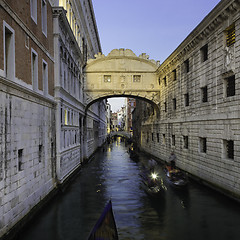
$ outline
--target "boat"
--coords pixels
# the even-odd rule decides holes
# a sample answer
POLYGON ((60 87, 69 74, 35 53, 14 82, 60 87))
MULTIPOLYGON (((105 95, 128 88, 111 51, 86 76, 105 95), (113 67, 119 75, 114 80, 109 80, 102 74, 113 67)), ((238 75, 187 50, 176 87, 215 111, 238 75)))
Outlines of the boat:
POLYGON ((167 180, 171 186, 173 186, 177 188, 182 188, 187 186, 188 184, 188 178, 186 174, 184 172, 179 169, 173 168, 170 166, 165 166, 164 170, 166 174, 167 178, 167 180))
POLYGON ((88 240, 118 240, 118 233, 117 229, 113 212, 112 207, 112 203, 110 199, 109 201, 105 207, 100 217, 96 223, 89 236, 88 240))
POLYGON ((149 174, 143 174, 141 175, 142 179, 142 184, 141 186, 143 190, 147 193, 149 197, 155 198, 159 198, 162 197, 166 189, 165 184, 164 186, 162 178, 159 177, 157 173, 153 172, 149 174))
POLYGON ((136 162, 140 161, 139 160, 139 156, 136 151, 134 147, 132 146, 131 146, 128 151, 129 154, 131 159, 136 162))

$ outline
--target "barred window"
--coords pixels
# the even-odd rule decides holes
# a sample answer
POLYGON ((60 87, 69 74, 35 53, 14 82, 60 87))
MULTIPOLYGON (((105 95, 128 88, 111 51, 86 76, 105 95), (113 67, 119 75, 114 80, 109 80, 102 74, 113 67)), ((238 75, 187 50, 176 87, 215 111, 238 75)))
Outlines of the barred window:
POLYGON ((18 171, 22 171, 23 169, 23 149, 19 149, 18 152, 18 171))
POLYGON ((174 98, 173 101, 173 110, 176 110, 177 106, 176 102, 176 98, 174 98))
POLYGON ((190 70, 189 65, 189 59, 188 58, 185 62, 184 60, 184 65, 185 71, 187 74, 190 70))
POLYGON ((226 31, 226 44, 228 47, 234 44, 235 42, 235 25, 233 24, 227 28, 226 31))
POLYGON ((167 135, 163 134, 163 145, 167 144, 166 143, 166 136, 167 135))
POLYGON ((188 140, 188 136, 183 136, 183 145, 184 149, 188 149, 189 145, 188 140))
POLYGON ((200 50, 201 54, 201 61, 204 62, 208 59, 208 44, 204 45, 200 50))
POLYGON ((172 146, 175 146, 175 135, 172 135, 172 146))
POLYGON ((168 103, 164 102, 164 111, 167 112, 167 104, 168 103))
POLYGON ((166 75, 163 79, 165 87, 166 85, 167 87, 167 84, 166 75))
POLYGON ((226 95, 227 97, 234 96, 235 94, 235 76, 230 76, 232 77, 229 77, 225 79, 226 87, 226 95))
POLYGON ((140 82, 141 80, 141 75, 133 75, 133 82, 140 82))
POLYGON ((39 154, 38 158, 39 156, 39 162, 42 162, 43 156, 43 145, 39 145, 39 151, 38 156, 39 154))
POLYGON ((203 137, 199 138, 199 148, 200 152, 205 153, 207 152, 207 142, 206 138, 201 138, 203 137))
POLYGON ((104 75, 104 82, 111 82, 111 75, 104 75))
POLYGON ((232 140, 224 140, 223 144, 224 142, 225 156, 225 157, 230 159, 234 159, 234 141, 232 140))
POLYGON ((202 88, 201 89, 201 94, 202 102, 207 102, 208 101, 208 97, 207 86, 206 86, 202 88))
POLYGON ((185 93, 187 94, 184 94, 184 102, 185 106, 189 106, 189 93, 185 93))
POLYGON ((172 72, 172 76, 174 81, 177 80, 177 73, 175 68, 172 72))

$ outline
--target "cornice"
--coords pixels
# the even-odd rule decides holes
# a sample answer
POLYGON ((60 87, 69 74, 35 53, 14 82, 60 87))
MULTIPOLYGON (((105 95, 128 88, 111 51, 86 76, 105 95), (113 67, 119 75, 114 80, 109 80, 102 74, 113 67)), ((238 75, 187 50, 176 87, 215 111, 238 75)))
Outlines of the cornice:
POLYGON ((185 39, 167 59, 162 63, 158 69, 158 72, 162 71, 167 67, 168 69, 169 65, 173 66, 177 62, 182 59, 183 60, 184 56, 186 56, 188 52, 192 51, 199 43, 207 37, 208 37, 210 33, 212 33, 214 29, 218 28, 220 24, 224 22, 231 15, 232 15, 238 11, 239 11, 240 7, 240 0, 222 0, 202 21, 185 39))
POLYGON ((46 105, 46 103, 50 104, 54 106, 56 105, 56 102, 50 98, 49 98, 34 91, 15 82, 11 81, 4 77, 0 76, 0 84, 3 84, 7 88, 1 87, 1 91, 3 92, 10 93, 15 96, 19 97, 21 94, 21 98, 25 99, 29 101, 37 103, 41 105, 46 105), (24 97, 22 93, 26 94, 25 95, 24 97), (41 100, 42 102, 38 101, 41 100))
MULTIPOLYGON (((66 14, 67 11, 62 7, 54 7, 52 8, 53 16, 54 18, 58 18, 60 23, 60 25, 61 23, 69 36, 71 40, 70 43, 71 46, 69 47, 74 47, 76 51, 77 52, 74 52, 78 54, 81 61, 82 63, 83 56, 79 46, 73 33, 69 23, 67 19, 66 14)), ((60 38, 60 34, 58 31, 57 33, 53 33, 56 35, 60 38)), ((62 39, 61 41, 63 42, 62 39)))

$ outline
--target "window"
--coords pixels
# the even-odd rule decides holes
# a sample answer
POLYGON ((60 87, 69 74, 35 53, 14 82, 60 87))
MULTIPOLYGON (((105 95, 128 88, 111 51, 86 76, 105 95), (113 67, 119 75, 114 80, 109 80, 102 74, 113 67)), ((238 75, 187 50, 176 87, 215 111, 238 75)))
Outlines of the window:
POLYGON ((226 96, 228 97, 236 95, 235 94, 235 76, 232 76, 227 78, 226 77, 225 82, 226 96))
POLYGON ((161 78, 159 76, 158 81, 159 86, 161 82, 161 78))
POLYGON ((31 61, 32 67, 32 80, 33 90, 37 91, 38 87, 38 56, 36 52, 32 49, 32 55, 31 53, 32 57, 31 61))
POLYGON ((111 75, 104 75, 104 82, 111 82, 111 75))
POLYGON ((166 75, 163 79, 165 87, 166 85, 167 87, 167 84, 166 75))
POLYGON ((226 43, 227 47, 228 47, 234 44, 235 42, 235 25, 233 24, 227 28, 226 31, 226 43))
POLYGON ((207 86, 203 87, 201 89, 201 96, 202 102, 207 102, 208 101, 208 97, 207 86))
POLYGON ((67 125, 68 125, 68 111, 66 108, 64 111, 64 124, 67 125))
POLYGON ((168 103, 164 102, 164 111, 167 112, 167 104, 168 103))
POLYGON ((42 76, 43 90, 43 94, 46 96, 48 93, 48 68, 47 61, 46 63, 43 59, 42 65, 42 69, 43 67, 42 72, 42 76))
POLYGON ((175 146, 175 135, 172 135, 172 146, 175 146))
POLYGON ((41 3, 42 1, 41 8, 42 13, 41 11, 42 19, 42 31, 46 37, 47 35, 47 7, 46 0, 42 0, 41 3))
POLYGON ((43 151, 43 146, 41 145, 39 145, 39 162, 42 162, 42 159, 43 155, 42 157, 43 151))
POLYGON ((154 133, 152 133, 152 141, 154 141, 154 133))
POLYGON ((163 145, 167 144, 166 143, 166 136, 167 135, 163 134, 163 145))
POLYGON ((200 49, 201 55, 201 61, 204 62, 208 59, 208 45, 207 44, 205 45, 200 49))
POLYGON ((183 136, 183 147, 184 149, 188 149, 188 144, 189 146, 188 140, 188 136, 183 136))
POLYGON ((159 133, 157 133, 157 142, 159 142, 159 133))
POLYGON ((133 75, 133 82, 140 82, 141 80, 141 75, 133 75))
POLYGON ((177 107, 176 102, 176 98, 174 98, 173 101, 173 110, 176 110, 176 105, 177 107))
POLYGON ((185 93, 187 94, 184 94, 184 103, 185 107, 188 106, 189 106, 189 93, 185 93))
POLYGON ((18 152, 18 171, 22 171, 23 169, 23 149, 19 149, 18 152))
POLYGON ((4 34, 4 69, 6 78, 13 80, 14 80, 15 76, 15 34, 13 29, 5 22, 3 22, 4 34))
POLYGON ((184 60, 184 68, 186 73, 188 73, 190 69, 189 68, 189 60, 188 58, 185 62, 184 60))
POLYGON ((175 68, 172 72, 172 77, 174 81, 177 80, 177 73, 175 68))
POLYGON ((204 138, 200 137, 199 140, 199 149, 201 153, 206 153, 207 151, 207 142, 206 138, 204 138))
POLYGON ((229 159, 234 159, 234 141, 232 140, 223 140, 224 148, 224 157, 228 158, 229 159))
POLYGON ((37 24, 37 0, 30 0, 30 5, 31 13, 31 17, 36 24, 37 24))

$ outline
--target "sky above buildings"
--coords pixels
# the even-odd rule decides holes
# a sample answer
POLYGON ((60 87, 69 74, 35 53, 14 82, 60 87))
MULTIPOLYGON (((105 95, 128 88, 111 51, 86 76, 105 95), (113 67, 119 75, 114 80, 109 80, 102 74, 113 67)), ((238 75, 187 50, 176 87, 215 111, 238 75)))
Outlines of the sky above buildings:
MULTIPOLYGON (((221 0, 92 0, 102 49, 103 54, 108 55, 112 50, 121 48, 130 49, 138 56, 142 53, 146 53, 150 59, 159 60, 161 64, 179 45, 203 19, 221 0)), ((116 107, 112 105, 112 108, 117 109, 121 107, 124 103, 123 99, 118 98, 117 100, 110 99, 110 105, 112 100, 117 105, 116 107)))

